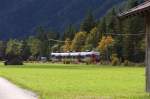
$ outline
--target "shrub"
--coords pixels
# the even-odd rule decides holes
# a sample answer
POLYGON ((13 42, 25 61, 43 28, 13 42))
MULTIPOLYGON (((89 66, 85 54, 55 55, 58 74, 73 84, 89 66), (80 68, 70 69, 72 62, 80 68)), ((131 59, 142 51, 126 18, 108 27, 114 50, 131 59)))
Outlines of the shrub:
POLYGON ((130 60, 125 60, 124 62, 124 66, 135 66, 136 64, 132 62, 128 61, 130 60))
POLYGON ((129 65, 129 61, 127 60, 124 61, 124 66, 128 66, 129 65))
POLYGON ((119 59, 116 54, 113 54, 111 60, 111 64, 114 66, 121 64, 120 63, 119 59))
POLYGON ((110 65, 111 63, 109 61, 101 60, 100 63, 102 65, 110 65))
POLYGON ((7 65, 23 65, 23 61, 21 57, 17 56, 12 56, 10 57, 6 60, 4 64, 7 65))
POLYGON ((71 64, 71 61, 70 60, 66 60, 66 64, 71 64))
POLYGON ((65 59, 67 58, 63 59, 63 63, 66 64, 71 64, 71 60, 69 59, 65 59))
POLYGON ((114 58, 111 63, 112 63, 113 66, 119 65, 119 63, 120 63, 118 58, 114 58))
POLYGON ((86 57, 85 62, 87 65, 92 64, 92 60, 90 58, 87 58, 86 57))

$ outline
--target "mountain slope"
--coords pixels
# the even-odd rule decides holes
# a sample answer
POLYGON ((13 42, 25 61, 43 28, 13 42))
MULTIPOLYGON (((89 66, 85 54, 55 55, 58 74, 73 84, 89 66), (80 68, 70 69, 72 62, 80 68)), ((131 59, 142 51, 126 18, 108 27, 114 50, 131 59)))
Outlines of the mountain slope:
POLYGON ((71 23, 76 25, 79 24, 84 17, 88 10, 91 9, 93 10, 96 17, 97 18, 101 17, 102 16, 113 6, 123 1, 124 0, 0 0, 0 38, 7 38, 5 39, 12 37, 25 37, 25 36, 33 34, 35 32, 33 32, 37 26, 42 26, 49 27, 55 30, 59 31, 63 31, 66 26, 71 23))

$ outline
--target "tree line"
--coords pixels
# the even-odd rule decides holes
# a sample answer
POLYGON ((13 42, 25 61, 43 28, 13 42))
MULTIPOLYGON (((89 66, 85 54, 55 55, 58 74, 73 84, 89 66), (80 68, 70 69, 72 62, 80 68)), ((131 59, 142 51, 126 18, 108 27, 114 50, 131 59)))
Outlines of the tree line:
POLYGON ((118 17, 118 13, 120 13, 137 5, 142 2, 139 0, 128 0, 120 6, 114 7, 103 17, 101 19, 97 20, 94 18, 94 14, 90 11, 89 11, 84 19, 81 23, 79 29, 74 25, 73 24, 69 24, 62 35, 59 33, 48 31, 44 28, 41 26, 37 28, 37 33, 35 36, 31 36, 23 40, 11 39, 7 41, 0 41, 0 58, 1 60, 5 59, 8 55, 13 54, 20 56, 25 60, 32 59, 32 60, 36 60, 40 57, 49 57, 50 52, 59 52, 80 51, 99 51, 101 55, 101 60, 106 61, 123 62, 127 62, 129 61, 133 62, 138 63, 144 62, 145 58, 145 36, 143 33, 145 32, 144 27, 144 20, 142 17, 138 16, 130 18, 124 20, 120 20, 118 17))

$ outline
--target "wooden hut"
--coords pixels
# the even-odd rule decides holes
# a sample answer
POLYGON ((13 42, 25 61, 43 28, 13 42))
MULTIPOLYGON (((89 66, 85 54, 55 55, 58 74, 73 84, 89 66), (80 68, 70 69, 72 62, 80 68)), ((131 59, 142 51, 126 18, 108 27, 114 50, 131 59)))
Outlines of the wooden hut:
POLYGON ((150 92, 150 0, 145 0, 145 2, 127 11, 123 13, 119 14, 120 18, 124 18, 122 19, 129 17, 141 15, 145 18, 145 22, 146 36, 146 46, 147 44, 146 53, 146 91, 149 92, 150 92))

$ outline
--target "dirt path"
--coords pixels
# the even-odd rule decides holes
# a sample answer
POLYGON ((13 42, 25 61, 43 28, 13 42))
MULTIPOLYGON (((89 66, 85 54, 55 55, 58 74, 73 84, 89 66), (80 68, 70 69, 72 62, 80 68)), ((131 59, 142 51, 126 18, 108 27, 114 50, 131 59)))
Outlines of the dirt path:
POLYGON ((0 78, 0 99, 38 99, 36 94, 34 93, 21 88, 20 88, 13 84, 9 81, 1 77, 0 78))

